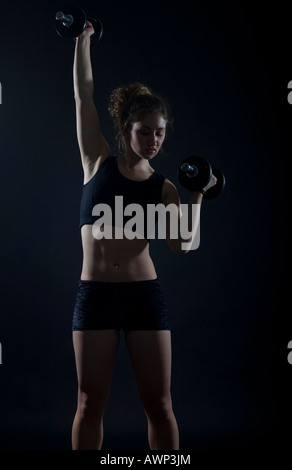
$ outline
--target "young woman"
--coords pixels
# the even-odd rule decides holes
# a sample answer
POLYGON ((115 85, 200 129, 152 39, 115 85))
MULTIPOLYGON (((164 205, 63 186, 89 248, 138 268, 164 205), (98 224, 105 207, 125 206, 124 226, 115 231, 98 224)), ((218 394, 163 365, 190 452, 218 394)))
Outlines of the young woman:
MULTIPOLYGON (((93 26, 88 21, 86 30, 77 38, 74 61, 74 87, 77 122, 77 133, 84 173, 84 183, 81 202, 80 222, 83 252, 83 263, 73 318, 73 339, 78 381, 78 404, 72 430, 72 446, 74 450, 101 450, 103 438, 103 416, 109 394, 112 373, 119 340, 119 331, 124 329, 127 346, 133 365, 141 401, 147 417, 149 445, 152 450, 179 450, 179 432, 172 406, 170 387, 171 377, 171 335, 167 309, 153 262, 149 254, 149 240, 142 238, 118 237, 110 239, 101 236, 105 226, 93 231, 94 223, 98 218, 92 215, 92 208, 99 203, 107 203, 114 211, 114 199, 116 195, 123 195, 124 205, 135 202, 145 207, 149 204, 176 204, 178 221, 181 217, 179 194, 175 186, 151 167, 150 160, 156 156, 161 148, 171 120, 167 104, 143 85, 134 84, 116 89, 111 96, 109 109, 116 128, 120 154, 115 158, 101 131, 97 112, 93 99, 93 80, 90 56, 90 37, 93 33, 93 26)), ((194 237, 198 222, 203 193, 193 192, 188 205, 197 204, 195 218, 187 221, 194 237)), ((166 227, 166 237, 169 248, 177 253, 188 253, 181 238, 169 238, 169 223, 166 227)), ((205 190, 217 183, 214 177, 205 190)))

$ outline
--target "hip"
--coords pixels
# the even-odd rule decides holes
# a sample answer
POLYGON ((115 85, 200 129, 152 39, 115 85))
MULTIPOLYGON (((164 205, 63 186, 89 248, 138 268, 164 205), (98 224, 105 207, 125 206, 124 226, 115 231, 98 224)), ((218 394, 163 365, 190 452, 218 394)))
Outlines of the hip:
POLYGON ((112 282, 80 280, 75 305, 74 314, 73 329, 114 329, 135 330, 168 329, 170 328, 167 305, 161 287, 159 277, 154 279, 127 282, 112 282))

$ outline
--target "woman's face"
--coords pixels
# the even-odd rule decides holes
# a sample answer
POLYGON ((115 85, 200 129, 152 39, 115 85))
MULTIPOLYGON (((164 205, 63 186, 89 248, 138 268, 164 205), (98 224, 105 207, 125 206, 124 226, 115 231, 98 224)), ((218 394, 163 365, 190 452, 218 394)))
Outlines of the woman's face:
POLYGON ((155 114, 147 114, 140 117, 138 121, 134 123, 132 128, 129 134, 130 134, 128 142, 133 152, 143 158, 148 160, 154 157, 159 151, 164 141, 166 133, 166 121, 160 113, 155 114))

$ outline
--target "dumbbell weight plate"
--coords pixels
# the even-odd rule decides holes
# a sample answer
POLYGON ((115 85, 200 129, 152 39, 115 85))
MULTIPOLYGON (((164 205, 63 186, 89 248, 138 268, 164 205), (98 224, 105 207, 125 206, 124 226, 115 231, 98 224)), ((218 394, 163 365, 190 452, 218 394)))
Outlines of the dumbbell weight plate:
POLYGON ((74 19, 73 23, 69 26, 64 26, 61 20, 55 20, 55 25, 57 33, 61 36, 67 38, 74 38, 79 36, 83 31, 86 26, 86 14, 81 8, 73 6, 68 6, 60 10, 66 15, 72 15, 74 19))
POLYGON ((93 44, 97 42, 101 39, 103 32, 103 26, 101 22, 98 18, 88 17, 88 21, 93 25, 95 31, 94 33, 91 37, 91 44, 93 44))
POLYGON ((204 194, 204 199, 213 199, 219 196, 219 195, 223 190, 225 186, 225 177, 221 170, 218 169, 214 167, 212 167, 212 171, 213 175, 217 178, 217 182, 216 185, 207 190, 205 196, 204 194))
POLYGON ((181 162, 180 166, 178 170, 178 178, 181 185, 186 189, 190 191, 195 191, 203 188, 210 182, 212 174, 212 170, 210 165, 207 160, 201 157, 197 156, 191 156, 181 162), (188 173, 184 172, 181 168, 184 163, 187 163, 192 166, 196 167, 198 171, 196 172, 194 177, 192 177, 192 173, 188 173))
MULTIPOLYGON (((103 26, 101 22, 98 18, 88 17, 87 20, 93 25, 95 33, 90 36, 91 45, 95 44, 96 43, 101 39, 103 32, 103 26)), ((75 43, 76 41, 76 36, 74 39, 75 43)))

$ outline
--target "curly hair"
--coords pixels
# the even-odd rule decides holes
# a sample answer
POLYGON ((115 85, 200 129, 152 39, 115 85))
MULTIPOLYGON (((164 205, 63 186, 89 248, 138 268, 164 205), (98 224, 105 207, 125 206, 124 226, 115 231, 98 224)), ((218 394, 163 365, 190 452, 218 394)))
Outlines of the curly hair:
POLYGON ((161 113, 167 123, 167 127, 171 126, 173 122, 170 111, 169 104, 162 98, 158 95, 151 92, 153 91, 145 85, 136 82, 127 86, 117 87, 111 94, 109 107, 108 109, 113 120, 116 133, 116 138, 119 151, 123 153, 126 149, 126 144, 123 131, 130 131, 133 125, 143 114, 154 113, 161 113))

